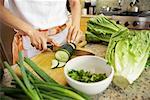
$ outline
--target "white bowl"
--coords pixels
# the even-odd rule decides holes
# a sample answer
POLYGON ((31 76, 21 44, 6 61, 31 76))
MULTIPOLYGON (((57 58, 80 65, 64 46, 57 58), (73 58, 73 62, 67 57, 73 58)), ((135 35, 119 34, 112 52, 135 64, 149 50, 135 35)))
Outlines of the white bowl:
POLYGON ((75 58, 74 58, 67 62, 64 68, 64 70, 65 76, 69 85, 74 88, 80 91, 90 95, 94 95, 102 92, 108 87, 112 80, 114 73, 114 69, 110 66, 107 64, 106 60, 100 57, 96 56, 80 56, 75 58), (68 76, 68 71, 73 70, 71 69, 79 70, 84 69, 82 70, 89 71, 92 73, 106 73, 107 77, 107 78, 101 81, 92 83, 86 83, 77 81, 68 76))

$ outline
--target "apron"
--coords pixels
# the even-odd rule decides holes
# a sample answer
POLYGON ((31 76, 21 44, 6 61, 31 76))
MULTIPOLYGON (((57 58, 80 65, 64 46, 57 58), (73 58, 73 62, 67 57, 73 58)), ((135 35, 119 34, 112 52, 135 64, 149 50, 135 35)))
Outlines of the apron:
MULTIPOLYGON (((21 51, 23 52, 24 57, 32 57, 42 52, 36 49, 36 48, 31 45, 30 38, 27 36, 23 36, 19 34, 21 34, 20 32, 15 30, 16 32, 16 33, 13 40, 12 45, 13 62, 13 64, 17 63, 15 62, 18 61, 18 52, 21 51)), ((47 33, 46 31, 47 31, 52 35, 47 35, 51 38, 56 42, 61 45, 66 43, 66 38, 68 33, 68 29, 66 24, 63 25, 54 27, 55 28, 51 28, 46 30, 39 30, 40 31, 45 31, 45 34, 47 33)))
MULTIPOLYGON (((30 40, 28 36, 21 36, 19 31, 16 31, 16 33, 13 40, 12 45, 13 62, 13 64, 17 63, 15 62, 18 61, 18 53, 19 51, 23 51, 24 57, 32 57, 42 52, 38 50, 35 47, 31 46, 31 44, 30 40)), ((66 43, 66 38, 68 34, 68 30, 72 23, 71 16, 69 16, 69 20, 65 23, 67 24, 65 24, 51 28, 50 29, 42 30, 38 29, 40 30, 38 31, 48 31, 49 34, 50 33, 49 37, 53 39, 56 42, 61 45, 62 45, 66 43)), ((80 40, 80 41, 77 45, 78 47, 82 47, 86 45, 87 43, 86 39, 85 38, 85 34, 83 34, 83 35, 80 40)), ((46 33, 47 33, 47 32, 44 32, 46 33)))

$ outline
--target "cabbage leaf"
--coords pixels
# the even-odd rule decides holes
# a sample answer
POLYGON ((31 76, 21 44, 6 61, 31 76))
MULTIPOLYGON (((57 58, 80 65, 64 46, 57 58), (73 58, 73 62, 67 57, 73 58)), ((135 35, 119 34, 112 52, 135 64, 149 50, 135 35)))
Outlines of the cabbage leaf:
POLYGON ((97 17, 91 18, 87 23, 87 31, 85 32, 87 41, 90 42, 101 42, 103 41, 108 43, 110 39, 112 34, 118 32, 122 29, 127 29, 127 28, 118 24, 116 24, 116 22, 107 18, 104 16, 99 16, 97 17))
POLYGON ((114 77, 113 82, 120 87, 126 87, 129 85, 127 84, 132 84, 140 75, 144 69, 149 56, 150 48, 150 31, 135 31, 121 30, 121 31, 112 35, 110 40, 106 54, 106 58, 108 61, 108 63, 114 67, 115 73, 114 77))

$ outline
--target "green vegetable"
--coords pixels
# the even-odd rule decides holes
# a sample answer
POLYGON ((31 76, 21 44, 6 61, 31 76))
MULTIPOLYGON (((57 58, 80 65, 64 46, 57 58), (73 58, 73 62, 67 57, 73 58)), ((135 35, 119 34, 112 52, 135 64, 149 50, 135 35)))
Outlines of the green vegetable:
POLYGON ((19 89, 12 87, 2 87, 1 85, 0 90, 0 92, 11 93, 17 93, 15 94, 22 93, 20 94, 25 93, 20 89, 19 89))
POLYGON ((2 94, 1 99, 2 100, 13 100, 13 98, 7 96, 3 96, 2 94))
POLYGON ((30 66, 41 78, 47 82, 54 83, 58 83, 50 77, 42 70, 31 60, 29 58, 25 57, 25 62, 30 65, 30 66))
POLYGON ((51 100, 61 100, 59 99, 66 100, 90 100, 89 96, 83 93, 73 89, 74 88, 59 85, 58 83, 54 82, 52 78, 50 77, 33 62, 29 58, 25 58, 25 60, 33 69, 40 77, 42 79, 40 79, 32 73, 24 66, 23 61, 22 54, 20 51, 19 56, 19 61, 17 62, 21 70, 22 75, 22 79, 19 79, 16 75, 13 70, 9 65, 7 62, 4 62, 5 67, 6 67, 13 77, 14 79, 12 82, 12 83, 14 87, 1 87, 0 85, 0 92, 4 93, 5 95, 16 99, 27 100, 46 100, 44 99, 51 100))
POLYGON ((149 57, 150 47, 150 32, 148 31, 135 31, 121 30, 120 32, 113 34, 109 43, 108 48, 106 54, 106 59, 107 59, 109 64, 110 64, 114 67, 115 71, 115 74, 113 82, 117 85, 121 87, 127 87, 128 84, 132 84, 140 75, 144 69, 148 58, 149 57))
POLYGON ((76 49, 76 45, 73 43, 70 43, 62 45, 60 49, 56 51, 55 56, 55 58, 59 61, 63 62, 67 62, 72 55, 75 49, 76 49))
POLYGON ((49 89, 50 90, 51 89, 55 91, 62 92, 60 93, 65 94, 69 97, 71 97, 75 99, 76 100, 85 100, 83 97, 76 93, 70 90, 66 89, 60 87, 55 85, 53 87, 53 84, 49 85, 51 84, 35 84, 35 86, 36 86, 40 89, 49 89))
POLYGON ((43 97, 47 100, 60 100, 58 99, 53 97, 45 94, 42 94, 43 97))
POLYGON ((44 81, 40 79, 31 72, 25 67, 25 69, 28 75, 34 79, 34 81, 39 82, 44 82, 44 81))
POLYGON ((7 68, 13 77, 14 79, 12 82, 14 87, 4 87, 0 86, 0 92, 4 92, 5 95, 16 99, 28 100, 32 99, 33 100, 46 100, 44 99, 53 100, 61 100, 59 99, 66 100, 90 100, 90 97, 83 93, 73 89, 74 88, 59 85, 59 84, 53 81, 51 77, 50 77, 43 71, 33 62, 29 58, 25 58, 25 60, 33 69, 39 75, 41 79, 40 79, 32 73, 24 66, 23 61, 22 53, 20 51, 19 55, 19 59, 18 64, 23 77, 22 79, 19 79, 14 72, 7 62, 4 62, 5 67, 7 68))
POLYGON ((66 63, 70 58, 73 54, 76 48, 76 45, 73 43, 68 43, 63 45, 56 51, 55 55, 55 59, 52 60, 52 66, 51 67, 52 69, 57 68, 64 67, 64 66, 66 63))
POLYGON ((23 63, 23 59, 22 52, 19 52, 19 60, 18 64, 21 70, 23 76, 23 80, 27 89, 28 89, 28 92, 35 98, 33 99, 40 100, 39 94, 38 96, 36 89, 35 91, 35 88, 30 82, 27 76, 27 74, 23 63))
POLYGON ((76 48, 76 45, 73 43, 68 43, 63 45, 62 45, 60 49, 61 50, 65 50, 69 52, 70 56, 71 56, 76 48))
POLYGON ((106 74, 102 74, 90 73, 89 71, 79 70, 72 70, 68 72, 68 74, 72 79, 82 82, 90 83, 93 82, 97 82, 103 80, 107 78, 106 74))
POLYGON ((150 67, 150 55, 149 53, 149 57, 146 64, 146 67, 150 67))
POLYGON ((111 35, 112 34, 107 35, 106 33, 106 35, 102 34, 99 35, 102 35, 98 37, 98 36, 88 31, 86 33, 86 38, 88 42, 90 42, 97 43, 101 41, 109 42, 111 35), (102 36, 103 35, 105 36, 102 36))
POLYGON ((107 19, 105 16, 99 16, 97 17, 92 18, 88 21, 87 26, 87 32, 84 34, 86 34, 86 38, 88 42, 99 42, 103 41, 105 42, 109 42, 110 39, 112 34, 113 34, 120 31, 122 29, 126 29, 126 28, 122 26, 117 24, 112 20, 107 19))
POLYGON ((59 61, 59 63, 57 67, 60 68, 65 66, 66 62, 63 62, 59 61))
POLYGON ((55 53, 55 57, 58 61, 67 62, 69 60, 70 56, 69 52, 65 50, 60 50, 55 53))
POLYGON ((51 68, 53 69, 57 67, 59 65, 59 61, 55 59, 53 59, 52 62, 51 68))
POLYGON ((52 97, 58 98, 60 100, 60 99, 63 100, 74 100, 74 99, 65 95, 60 92, 50 91, 52 92, 42 91, 40 92, 47 95, 48 95, 52 97))
POLYGON ((20 86, 25 93, 33 100, 34 100, 34 97, 29 93, 27 89, 22 82, 18 77, 10 66, 7 62, 4 62, 4 65, 9 71, 12 76, 20 86))
MULTIPOLYGON (((43 82, 35 82, 35 84, 42 84, 51 85, 55 87, 55 86, 58 87, 66 89, 74 92, 78 94, 80 94, 80 97, 81 95, 84 99, 85 97, 85 100, 91 100, 89 96, 85 94, 84 93, 74 89, 74 88, 60 85, 58 84, 49 83, 43 82)), ((63 93, 55 91, 48 88, 39 89, 42 91, 43 89, 45 91, 52 92, 56 94, 61 95, 59 93, 61 93, 62 96, 63 95, 67 96, 67 94, 63 94, 63 93), (57 93, 55 93, 55 92, 56 92, 57 93)), ((40 87, 39 86, 39 88, 40 88, 40 87)))

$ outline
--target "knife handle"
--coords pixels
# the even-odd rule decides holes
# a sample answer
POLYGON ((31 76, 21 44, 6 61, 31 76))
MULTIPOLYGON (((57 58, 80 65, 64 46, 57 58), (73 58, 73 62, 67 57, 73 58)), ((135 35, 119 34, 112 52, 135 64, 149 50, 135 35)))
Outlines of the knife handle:
POLYGON ((53 45, 51 44, 47 44, 47 48, 51 49, 52 51, 53 49, 53 45))

